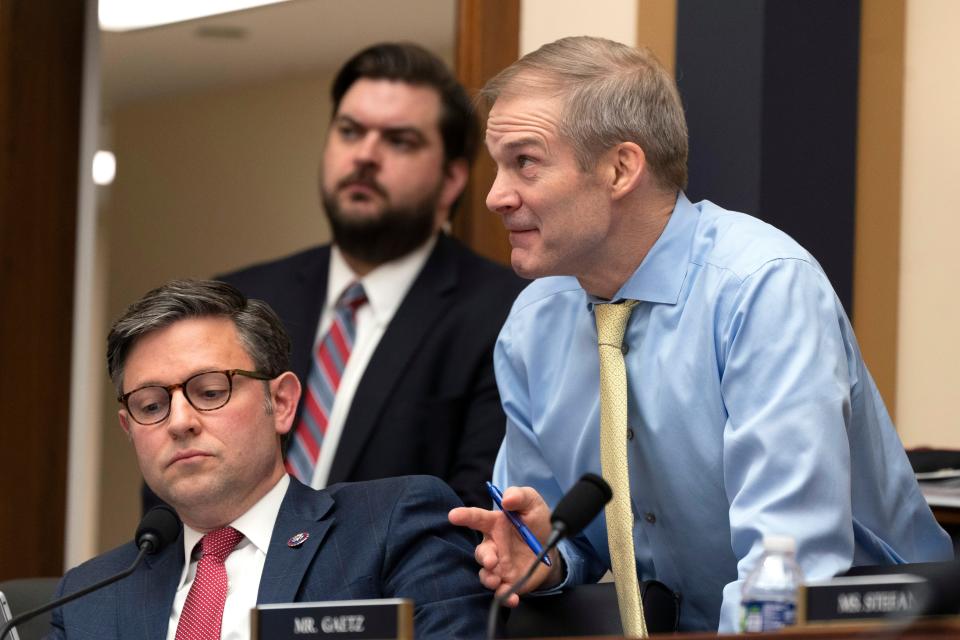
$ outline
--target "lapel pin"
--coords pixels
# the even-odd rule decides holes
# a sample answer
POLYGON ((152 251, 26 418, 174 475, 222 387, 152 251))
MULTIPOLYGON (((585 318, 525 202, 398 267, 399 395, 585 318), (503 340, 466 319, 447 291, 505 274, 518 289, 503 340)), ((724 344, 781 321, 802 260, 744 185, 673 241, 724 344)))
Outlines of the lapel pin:
POLYGON ((305 532, 300 532, 291 537, 287 542, 288 547, 294 548, 299 546, 303 544, 309 537, 309 533, 305 532))

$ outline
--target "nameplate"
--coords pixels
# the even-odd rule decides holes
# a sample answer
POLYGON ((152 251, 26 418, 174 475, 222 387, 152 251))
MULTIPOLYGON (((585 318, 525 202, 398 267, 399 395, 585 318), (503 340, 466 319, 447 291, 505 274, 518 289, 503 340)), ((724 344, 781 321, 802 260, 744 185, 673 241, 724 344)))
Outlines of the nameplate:
POLYGON ((409 599, 391 599, 314 602, 259 605, 251 611, 251 636, 253 640, 305 640, 316 638, 370 640, 413 640, 413 602, 409 599))
POLYGON ((909 574, 893 574, 838 577, 828 580, 810 583, 801 588, 798 601, 797 624, 812 624, 876 620, 887 620, 918 615, 927 603, 930 594, 929 585, 924 578, 909 574))

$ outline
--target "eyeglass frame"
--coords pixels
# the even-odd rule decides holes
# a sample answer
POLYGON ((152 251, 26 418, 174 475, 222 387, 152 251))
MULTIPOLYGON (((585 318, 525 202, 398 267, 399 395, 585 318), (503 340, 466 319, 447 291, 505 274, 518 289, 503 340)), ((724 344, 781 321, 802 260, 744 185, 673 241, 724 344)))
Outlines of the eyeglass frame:
POLYGON ((173 399, 173 391, 179 388, 187 401, 195 410, 203 412, 215 411, 222 408, 228 404, 232 397, 234 375, 238 375, 257 380, 271 380, 277 377, 259 372, 239 369, 202 371, 194 374, 182 382, 170 385, 162 385, 152 384, 139 387, 121 395, 117 398, 133 421, 143 426, 151 426, 161 423, 169 417, 172 409, 173 399), (226 400, 219 406, 207 409, 197 407, 186 392, 187 385, 195 378, 212 373, 219 373, 225 375, 228 381, 228 390, 226 400), (145 423, 135 418, 128 404, 130 395, 147 388, 160 388, 167 392, 168 400, 167 412, 156 421, 145 423))

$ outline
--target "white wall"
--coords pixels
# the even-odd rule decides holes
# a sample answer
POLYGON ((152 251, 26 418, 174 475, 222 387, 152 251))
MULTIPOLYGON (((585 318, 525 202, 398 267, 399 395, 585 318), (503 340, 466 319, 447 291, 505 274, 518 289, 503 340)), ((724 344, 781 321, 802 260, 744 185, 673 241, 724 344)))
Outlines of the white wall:
POLYGON ((584 35, 603 37, 629 45, 636 45, 637 13, 637 0, 594 0, 587 2, 576 0, 522 0, 520 22, 520 52, 521 56, 562 37, 584 35))
POLYGON ((98 145, 98 121, 100 114, 100 79, 97 12, 96 3, 87 3, 84 36, 85 44, 81 114, 81 127, 76 240, 76 267, 74 275, 75 298, 72 337, 67 504, 64 546, 64 569, 68 568, 96 553, 97 521, 89 515, 98 511, 99 490, 100 431, 96 426, 100 421, 100 397, 102 390, 102 368, 94 366, 101 350, 99 337, 103 310, 102 289, 99 278, 103 274, 101 255, 98 251, 99 235, 96 188, 92 181, 92 160, 98 145))
POLYGON ((956 255, 960 234, 960 69, 960 49, 956 45, 956 29, 960 22, 960 4, 954 0, 909 0, 907 4, 902 199, 901 267, 897 383, 897 422, 905 446, 960 447, 960 264, 956 255))

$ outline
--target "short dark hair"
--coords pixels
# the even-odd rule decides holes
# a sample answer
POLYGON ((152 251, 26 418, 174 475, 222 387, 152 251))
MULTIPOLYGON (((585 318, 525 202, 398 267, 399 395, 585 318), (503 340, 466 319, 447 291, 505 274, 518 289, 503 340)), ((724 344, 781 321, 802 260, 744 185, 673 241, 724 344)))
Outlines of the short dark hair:
POLYGON ((477 148, 479 133, 474 106, 467 92, 454 76, 442 60, 419 45, 408 43, 379 43, 371 46, 361 51, 348 60, 337 73, 331 88, 334 116, 338 111, 342 98, 356 81, 362 78, 392 80, 432 88, 439 94, 441 109, 439 126, 444 146, 444 156, 447 163, 463 158, 471 165, 477 148))
POLYGON ((253 361, 256 370, 274 377, 289 370, 290 342, 288 335, 276 313, 263 301, 247 298, 232 285, 212 280, 173 280, 150 291, 128 307, 122 316, 114 322, 107 339, 107 362, 109 374, 118 394, 122 394, 124 368, 127 356, 138 339, 149 333, 169 326, 180 320, 201 317, 224 317, 233 321, 243 346, 253 361))

